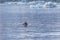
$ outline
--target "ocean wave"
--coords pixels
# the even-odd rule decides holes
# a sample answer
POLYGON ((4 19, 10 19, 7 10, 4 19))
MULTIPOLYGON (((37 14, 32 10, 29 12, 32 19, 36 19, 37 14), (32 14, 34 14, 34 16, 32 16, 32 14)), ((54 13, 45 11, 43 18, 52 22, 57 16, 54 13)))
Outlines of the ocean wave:
POLYGON ((15 5, 13 4, 18 5, 22 5, 27 6, 31 8, 55 8, 60 7, 60 3, 58 6, 58 3, 54 2, 50 2, 40 1, 34 1, 30 2, 6 2, 3 4, 11 5, 15 5))
POLYGON ((53 8, 57 7, 57 3, 53 2, 40 2, 33 4, 33 3, 29 6, 32 8, 53 8))

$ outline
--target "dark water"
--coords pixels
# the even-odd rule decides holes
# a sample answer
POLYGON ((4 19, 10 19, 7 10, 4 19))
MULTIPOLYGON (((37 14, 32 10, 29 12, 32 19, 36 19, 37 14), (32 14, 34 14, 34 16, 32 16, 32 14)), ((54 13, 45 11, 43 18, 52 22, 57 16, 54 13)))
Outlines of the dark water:
POLYGON ((60 40, 60 10, 59 12, 60 9, 58 8, 52 8, 54 9, 48 8, 41 8, 39 9, 35 8, 37 9, 33 8, 24 8, 22 5, 22 7, 18 5, 19 6, 13 5, 3 5, 1 6, 0 7, 0 36, 1 34, 0 39, 3 40, 60 40), (26 20, 28 23, 28 27, 24 27, 24 25, 22 25, 26 20))

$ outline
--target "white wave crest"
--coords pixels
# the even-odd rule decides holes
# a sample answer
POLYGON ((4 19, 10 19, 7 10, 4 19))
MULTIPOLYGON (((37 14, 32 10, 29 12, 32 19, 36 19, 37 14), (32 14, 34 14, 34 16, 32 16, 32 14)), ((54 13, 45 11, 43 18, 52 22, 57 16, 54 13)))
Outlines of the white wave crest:
POLYGON ((13 4, 17 5, 21 5, 26 6, 32 8, 55 8, 60 7, 60 3, 58 6, 58 3, 54 2, 50 2, 40 1, 34 1, 30 2, 5 2, 5 4, 11 5, 15 5, 13 4))

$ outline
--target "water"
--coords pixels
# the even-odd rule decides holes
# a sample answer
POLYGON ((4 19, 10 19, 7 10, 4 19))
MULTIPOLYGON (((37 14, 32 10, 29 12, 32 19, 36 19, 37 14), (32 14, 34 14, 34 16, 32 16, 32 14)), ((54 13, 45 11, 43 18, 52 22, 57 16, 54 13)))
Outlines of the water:
POLYGON ((60 9, 58 8, 30 8, 26 6, 16 5, 0 5, 0 40, 60 40, 60 9), (28 23, 28 27, 24 27, 24 25, 22 25, 26 20, 28 23))
POLYGON ((59 7, 60 9, 60 4, 56 2, 51 2, 39 1, 34 1, 30 2, 6 2, 3 4, 8 5, 20 5, 25 7, 25 5, 26 5, 31 8, 58 8, 59 7))

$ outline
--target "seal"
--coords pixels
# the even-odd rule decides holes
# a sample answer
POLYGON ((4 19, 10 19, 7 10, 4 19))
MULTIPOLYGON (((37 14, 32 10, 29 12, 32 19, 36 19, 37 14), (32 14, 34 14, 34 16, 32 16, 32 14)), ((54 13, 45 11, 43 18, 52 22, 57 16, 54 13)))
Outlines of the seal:
POLYGON ((27 27, 29 25, 27 24, 29 23, 25 22, 23 23, 24 27, 27 27))

